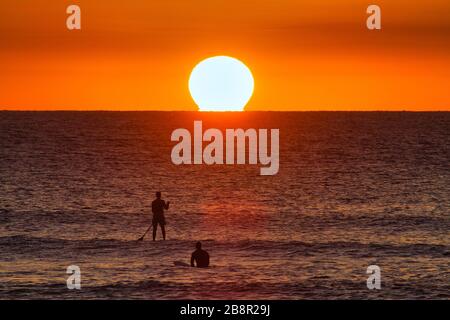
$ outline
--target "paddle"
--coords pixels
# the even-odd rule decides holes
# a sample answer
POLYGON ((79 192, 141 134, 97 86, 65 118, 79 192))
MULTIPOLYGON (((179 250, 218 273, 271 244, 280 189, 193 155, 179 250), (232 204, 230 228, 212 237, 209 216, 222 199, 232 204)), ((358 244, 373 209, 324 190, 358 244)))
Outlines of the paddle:
POLYGON ((142 237, 141 237, 136 241, 142 241, 148 232, 151 228, 151 225, 145 232, 142 237))

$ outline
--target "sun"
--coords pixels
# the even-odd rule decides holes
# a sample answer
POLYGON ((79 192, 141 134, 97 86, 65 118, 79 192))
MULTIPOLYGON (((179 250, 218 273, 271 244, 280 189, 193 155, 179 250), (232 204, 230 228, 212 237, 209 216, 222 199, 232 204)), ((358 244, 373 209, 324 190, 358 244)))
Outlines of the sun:
POLYGON ((191 73, 189 81, 189 87, 190 93, 193 99, 198 106, 200 111, 242 111, 252 96, 254 88, 254 81, 253 76, 249 68, 243 63, 235 58, 227 56, 216 56, 205 59, 195 66, 191 73))

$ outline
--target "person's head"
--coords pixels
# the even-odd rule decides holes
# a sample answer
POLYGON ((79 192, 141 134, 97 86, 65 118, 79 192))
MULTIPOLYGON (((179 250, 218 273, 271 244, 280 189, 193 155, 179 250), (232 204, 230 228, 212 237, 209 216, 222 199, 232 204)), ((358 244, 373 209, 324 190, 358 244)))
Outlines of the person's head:
POLYGON ((202 246, 201 242, 197 242, 196 245, 196 249, 200 250, 202 247, 202 246))
POLYGON ((161 197, 161 192, 157 191, 159 192, 156 192, 156 196, 159 200, 161 197))

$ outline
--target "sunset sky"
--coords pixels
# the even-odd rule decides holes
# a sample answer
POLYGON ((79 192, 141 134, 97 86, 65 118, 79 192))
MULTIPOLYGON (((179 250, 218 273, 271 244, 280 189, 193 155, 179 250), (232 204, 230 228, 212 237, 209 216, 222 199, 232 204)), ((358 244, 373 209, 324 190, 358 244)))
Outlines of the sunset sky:
POLYGON ((382 0, 369 1, 353 0, 336 1, 300 0, 131 0, 59 1, 51 0, 3 0, 0 5, 0 109, 19 110, 52 110, 56 109, 97 110, 197 110, 188 90, 188 81, 191 70, 200 61, 210 56, 227 55, 240 59, 251 69, 255 79, 255 90, 246 110, 450 110, 450 1, 382 0), (376 3, 382 8, 382 31, 369 31, 366 27, 366 7, 376 3), (66 7, 77 3, 82 9, 82 31, 69 31, 66 27, 66 7))

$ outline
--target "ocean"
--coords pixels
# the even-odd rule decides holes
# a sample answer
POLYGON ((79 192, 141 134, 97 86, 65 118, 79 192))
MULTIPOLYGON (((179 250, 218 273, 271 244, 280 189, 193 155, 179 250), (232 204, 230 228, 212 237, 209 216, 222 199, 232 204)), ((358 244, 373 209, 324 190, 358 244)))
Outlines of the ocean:
POLYGON ((368 112, 257 112, 231 113, 162 112, 0 112, 0 299, 450 299, 450 113, 368 112), (178 128, 188 128, 192 133, 194 120, 203 120, 203 128, 263 128, 280 130, 280 167, 277 176, 260 176, 260 165, 173 165, 171 159, 171 133, 178 128), (156 191, 161 191, 164 199, 172 202, 166 216, 167 241, 162 241, 159 229, 156 243, 151 240, 151 234, 142 242, 136 241, 151 223, 151 202, 156 191), (211 268, 203 269, 175 266, 174 261, 190 262, 190 255, 197 241, 201 241, 211 257, 211 268), (367 286, 367 267, 375 264, 381 269, 381 290, 369 290, 367 286), (81 290, 67 289, 67 266, 77 265, 81 271, 81 290))

